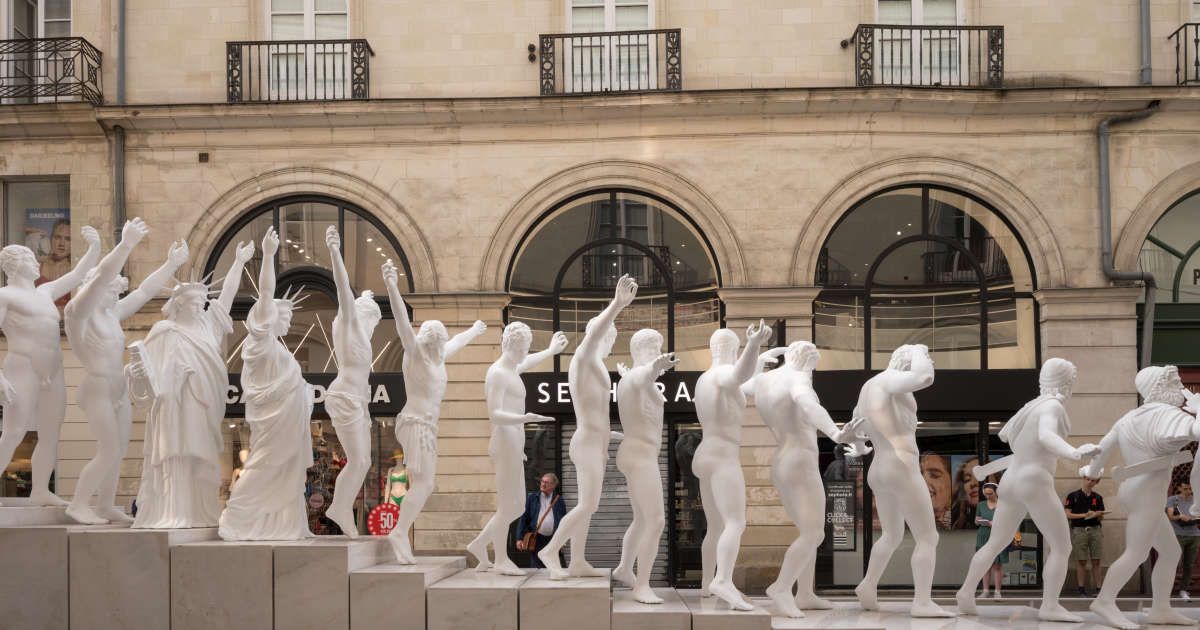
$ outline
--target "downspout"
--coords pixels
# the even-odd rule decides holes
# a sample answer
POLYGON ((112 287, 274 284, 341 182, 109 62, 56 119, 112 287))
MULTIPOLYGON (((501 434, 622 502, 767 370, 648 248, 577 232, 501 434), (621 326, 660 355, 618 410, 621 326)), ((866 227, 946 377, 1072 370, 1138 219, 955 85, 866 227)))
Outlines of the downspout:
MULTIPOLYGON (((114 247, 119 241, 126 218, 125 163, 125 129, 121 126, 116 124, 113 128, 113 192, 114 196, 113 215, 114 247)), ((116 80, 117 86, 116 105, 126 105, 126 56, 125 51, 126 29, 126 0, 117 0, 117 56, 116 80)))
POLYGON ((116 105, 126 105, 126 55, 125 51, 126 35, 126 0, 118 0, 117 7, 117 24, 116 45, 117 49, 116 88, 116 105))
POLYGON ((1145 85, 1152 85, 1151 38, 1151 15, 1150 0, 1139 0, 1140 53, 1141 58, 1140 77, 1140 84, 1145 85))
POLYGON ((1143 271, 1119 271, 1114 268, 1112 240, 1109 147, 1110 129, 1112 125, 1144 120, 1159 110, 1159 100, 1154 100, 1145 109, 1107 117, 1097 127, 1099 170, 1098 188, 1100 208, 1101 265, 1104 274, 1110 281, 1140 281, 1144 283, 1145 301, 1143 316, 1142 345, 1139 368, 1151 365, 1156 283, 1153 274, 1143 271))

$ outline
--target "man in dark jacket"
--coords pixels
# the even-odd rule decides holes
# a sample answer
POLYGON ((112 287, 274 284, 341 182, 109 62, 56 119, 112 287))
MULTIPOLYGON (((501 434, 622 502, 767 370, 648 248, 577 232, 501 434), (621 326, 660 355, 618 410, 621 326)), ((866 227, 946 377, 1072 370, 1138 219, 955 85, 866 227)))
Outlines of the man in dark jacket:
MULTIPOLYGON (((546 473, 541 477, 539 491, 530 493, 527 497, 524 514, 518 521, 516 537, 518 550, 530 552, 532 568, 545 568, 535 554, 546 546, 567 511, 565 502, 557 491, 558 479, 554 473, 546 473), (532 549, 526 548, 523 542, 524 534, 536 530, 536 547, 532 549)), ((560 552, 560 562, 565 562, 560 552)))

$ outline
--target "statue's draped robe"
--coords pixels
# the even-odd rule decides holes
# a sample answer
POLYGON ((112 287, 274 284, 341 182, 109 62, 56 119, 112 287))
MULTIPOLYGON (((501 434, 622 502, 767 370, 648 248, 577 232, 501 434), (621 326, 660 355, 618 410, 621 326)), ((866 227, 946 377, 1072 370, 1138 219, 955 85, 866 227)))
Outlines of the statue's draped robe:
POLYGON ((220 513, 218 497, 220 482, 219 459, 224 448, 221 427, 224 418, 228 378, 222 350, 226 335, 233 331, 230 317, 215 300, 201 315, 198 326, 190 330, 170 320, 157 321, 145 340, 147 370, 158 389, 146 417, 143 472, 137 501, 138 509, 133 528, 183 528, 216 526, 220 513))
POLYGON ((306 469, 313 465, 312 442, 309 427, 313 405, 311 388, 304 380, 298 363, 280 340, 271 333, 272 322, 265 317, 260 301, 251 309, 246 322, 248 334, 242 349, 243 366, 242 379, 247 423, 251 430, 250 453, 220 519, 219 536, 225 540, 296 540, 312 536, 308 526, 305 496, 306 469))

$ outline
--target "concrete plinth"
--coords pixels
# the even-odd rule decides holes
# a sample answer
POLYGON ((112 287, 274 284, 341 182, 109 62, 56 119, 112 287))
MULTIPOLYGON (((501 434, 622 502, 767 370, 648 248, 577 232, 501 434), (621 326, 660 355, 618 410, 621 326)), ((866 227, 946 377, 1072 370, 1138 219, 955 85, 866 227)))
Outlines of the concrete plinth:
POLYGON ((656 588, 653 592, 664 600, 662 604, 645 604, 635 601, 632 596, 632 591, 628 589, 618 589, 613 591, 611 627, 617 630, 692 630, 691 611, 673 588, 656 588))
POLYGON ((548 570, 542 569, 533 574, 521 587, 520 602, 520 630, 560 630, 564 628, 575 630, 611 630, 611 579, 609 575, 593 578, 571 578, 563 580, 550 580, 548 570))
POLYGON ((215 540, 176 546, 171 549, 171 630, 208 630, 214 628, 238 628, 242 630, 274 630, 273 598, 274 566, 274 545, 266 542, 230 542, 215 540))
POLYGON ((728 604, 715 597, 701 598, 699 589, 686 589, 677 591, 692 614, 692 630, 769 630, 771 626, 771 614, 759 605, 751 611, 736 611, 731 609, 728 604))
POLYGON ((466 568, 465 557, 429 556, 417 556, 415 565, 401 565, 394 563, 380 564, 350 573, 350 618, 352 630, 375 630, 381 628, 392 630, 426 630, 426 591, 428 587, 466 568))
POLYGON ((366 536, 353 539, 343 536, 323 536, 290 543, 276 544, 274 551, 274 627, 281 630, 350 630, 350 594, 349 577, 352 572, 375 565, 390 559, 390 550, 385 537, 366 536))
POLYGON ((77 523, 65 515, 65 507, 51 507, 31 505, 27 497, 4 497, 0 509, 0 528, 7 527, 33 526, 44 525, 73 525, 77 523))
POLYGON ((458 630, 464 628, 475 630, 519 630, 519 595, 521 586, 529 576, 506 576, 488 572, 480 573, 468 568, 435 584, 427 590, 427 630, 458 630))
POLYGON ((69 535, 70 569, 69 584, 71 630, 133 630, 170 628, 171 547, 216 538, 217 528, 197 528, 193 529, 146 529, 70 530, 69 535))

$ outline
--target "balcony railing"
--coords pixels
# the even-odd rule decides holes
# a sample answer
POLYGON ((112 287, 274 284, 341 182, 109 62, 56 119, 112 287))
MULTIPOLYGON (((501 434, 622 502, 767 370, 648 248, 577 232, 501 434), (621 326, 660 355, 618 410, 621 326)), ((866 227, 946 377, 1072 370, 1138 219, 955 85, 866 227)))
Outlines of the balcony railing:
MULTIPOLYGON (((582 258, 581 270, 582 274, 582 287, 586 289, 610 289, 615 287, 620 277, 627 274, 635 280, 639 286, 649 289, 665 289, 667 285, 664 276, 655 263, 648 255, 630 249, 628 253, 611 253, 585 254, 582 258)), ((664 246, 648 246, 671 271, 672 287, 676 290, 682 290, 695 285, 698 281, 698 273, 689 265, 670 253, 669 247, 664 246)))
POLYGON ((841 42, 843 49, 854 45, 856 84, 861 87, 874 86, 960 87, 965 88, 999 88, 1003 86, 1004 59, 1004 31, 1002 26, 917 26, 865 24, 858 26, 850 38, 841 42))
POLYGON ((681 35, 679 29, 650 30, 540 35, 540 95, 668 91, 682 91, 681 50, 681 35))
POLYGON ((1176 85, 1200 84, 1200 30, 1200 23, 1184 23, 1173 33, 1168 38, 1174 41, 1176 66, 1175 71, 1176 85))
POLYGON ((101 86, 101 53, 83 37, 59 37, 51 38, 0 40, 0 104, 84 101, 97 105, 103 102, 101 86))
POLYGON ((369 98, 370 58, 375 54, 365 39, 340 40, 268 41, 227 42, 227 102, 273 102, 363 100, 369 98))

